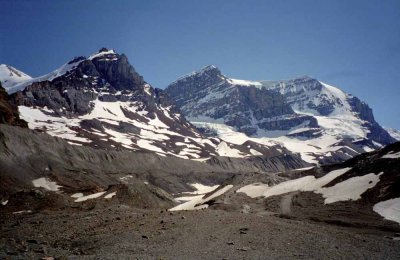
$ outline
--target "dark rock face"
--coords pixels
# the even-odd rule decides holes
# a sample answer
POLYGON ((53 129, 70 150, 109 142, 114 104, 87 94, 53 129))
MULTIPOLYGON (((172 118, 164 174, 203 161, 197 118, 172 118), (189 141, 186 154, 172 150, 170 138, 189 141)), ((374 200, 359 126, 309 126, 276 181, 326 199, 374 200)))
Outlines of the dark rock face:
POLYGON ((367 136, 369 139, 373 140, 382 144, 390 144, 396 141, 393 137, 391 137, 389 133, 376 122, 374 118, 372 109, 365 103, 361 101, 356 97, 352 96, 349 100, 349 103, 354 111, 357 113, 359 118, 366 121, 365 125, 370 131, 367 136))
POLYGON ((1 81, 0 83, 0 124, 6 124, 10 125, 23 127, 27 128, 29 126, 28 125, 24 120, 20 119, 17 106, 16 106, 10 102, 11 100, 9 96, 5 90, 1 85, 1 81))
POLYGON ((305 76, 291 80, 272 82, 263 82, 268 89, 274 89, 280 91, 283 84, 284 88, 283 95, 287 103, 291 106, 296 105, 300 110, 304 110, 308 109, 317 111, 319 115, 326 116, 330 115, 334 111, 337 106, 342 106, 343 102, 337 98, 333 98, 326 93, 323 92, 323 85, 317 80, 310 77, 305 76), (316 93, 311 95, 316 97, 318 99, 318 103, 314 102, 310 99, 310 93, 316 93))
POLYGON ((166 90, 168 94, 177 104, 188 118, 207 117, 213 120, 223 120, 225 124, 234 127, 239 131, 251 135, 256 134, 258 128, 265 130, 287 130, 302 123, 307 124, 311 127, 318 127, 317 121, 313 117, 297 115, 286 101, 285 97, 277 91, 251 86, 237 85, 228 78, 223 75, 219 69, 214 66, 207 66, 198 72, 193 73, 170 84, 166 90))
POLYGON ((195 98, 200 98, 204 97, 208 94, 207 89, 211 86, 216 86, 225 82, 225 77, 222 75, 220 70, 214 66, 211 65, 204 68, 197 73, 193 73, 190 77, 185 77, 176 81, 170 85, 166 90, 168 94, 175 102, 177 106, 182 107, 192 99, 195 98))

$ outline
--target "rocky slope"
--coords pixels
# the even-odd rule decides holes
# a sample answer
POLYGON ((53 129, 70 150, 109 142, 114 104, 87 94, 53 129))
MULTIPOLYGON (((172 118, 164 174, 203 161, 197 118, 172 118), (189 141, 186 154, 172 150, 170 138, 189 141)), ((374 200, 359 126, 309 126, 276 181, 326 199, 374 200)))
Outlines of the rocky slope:
MULTIPOLYGON (((24 181, 26 187, 11 195, 6 192, 6 202, 3 192, 0 208, 0 257, 15 259, 54 257, 59 258, 100 258, 104 259, 127 258, 166 258, 217 259, 226 258, 261 259, 267 256, 278 259, 295 258, 320 259, 331 258, 396 259, 400 257, 399 232, 399 181, 400 143, 393 144, 382 150, 358 156, 342 164, 304 170, 286 171, 276 174, 256 172, 244 172, 232 174, 225 171, 211 173, 214 169, 207 164, 172 157, 166 158, 152 154, 119 152, 107 152, 97 149, 69 145, 66 141, 29 130, 2 125, 0 129, 5 138, 1 138, 0 170, 14 158, 14 167, 24 168, 26 175, 24 181), (163 210, 177 204, 167 191, 168 188, 181 201, 192 201, 191 206, 208 210, 182 211, 169 211, 163 210), (129 172, 129 164, 137 174, 124 175, 129 172), (39 177, 46 177, 48 181, 37 181, 39 177), (196 190, 187 186, 187 182, 192 183, 196 190), (193 172, 187 173, 189 164, 193 172), (114 166, 123 171, 115 172, 114 166), (99 197, 87 197, 101 193, 99 197)), ((2 186, 0 190, 7 190, 16 183, 11 181, 8 186, 2 186)), ((179 205, 189 206, 187 202, 179 205)))
POLYGON ((10 102, 11 100, 5 89, 2 87, 2 83, 0 81, 0 124, 6 124, 16 126, 24 127, 28 127, 27 123, 23 120, 20 119, 18 110, 17 106, 14 105, 10 102))
POLYGON ((194 194, 179 198, 184 202, 171 210, 187 210, 200 209, 205 207, 265 215, 272 214, 282 214, 288 218, 305 219, 345 226, 362 227, 377 227, 381 229, 387 229, 400 230, 400 145, 400 141, 377 151, 363 154, 355 157, 341 164, 282 172, 277 174, 238 174, 227 180, 219 187, 202 195, 194 194))
POLYGON ((2 210, 13 211, 30 210, 34 211, 45 208, 55 209, 78 204, 74 203, 79 197, 92 196, 99 203, 106 201, 103 197, 115 192, 117 201, 140 207, 168 207, 176 203, 169 195, 194 189, 188 184, 197 183, 203 183, 207 185, 215 185, 239 172, 257 173, 273 172, 296 168, 304 167, 304 162, 299 158, 272 157, 268 159, 227 159, 223 157, 217 157, 208 162, 199 162, 173 157, 165 157, 153 153, 134 151, 124 149, 120 151, 97 149, 85 146, 70 145, 66 140, 28 129, 0 124, 0 199, 4 206, 2 210))
POLYGON ((249 141, 247 145, 239 145, 224 141, 218 138, 206 138, 182 116, 179 110, 168 99, 162 90, 154 88, 148 84, 144 80, 129 63, 126 56, 104 48, 89 57, 78 57, 65 64, 58 69, 46 75, 19 83, 8 89, 12 95, 14 103, 19 106, 21 117, 28 122, 30 128, 45 132, 51 135, 63 138, 74 144, 106 149, 128 149, 154 152, 161 155, 171 155, 187 159, 206 160, 213 156, 246 157, 284 154, 292 154, 278 143, 272 143, 267 147, 249 141))
POLYGON ((239 145, 248 140, 266 145, 272 142, 279 143, 294 152, 301 153, 304 160, 314 163, 329 163, 343 161, 363 152, 394 142, 394 140, 375 120, 371 109, 356 97, 346 93, 335 87, 331 86, 309 77, 302 77, 291 80, 279 81, 248 81, 229 78, 221 73, 219 69, 214 66, 208 66, 198 71, 187 75, 170 84, 165 91, 174 100, 188 120, 206 133, 215 135, 225 140, 239 145))

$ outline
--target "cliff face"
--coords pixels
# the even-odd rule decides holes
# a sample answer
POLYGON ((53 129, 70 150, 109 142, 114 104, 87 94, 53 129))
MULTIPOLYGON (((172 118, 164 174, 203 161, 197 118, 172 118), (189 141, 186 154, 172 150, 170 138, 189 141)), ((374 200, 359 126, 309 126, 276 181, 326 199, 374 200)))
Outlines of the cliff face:
POLYGON ((20 119, 17 106, 16 106, 10 102, 10 98, 6 91, 2 86, 0 81, 0 124, 6 124, 10 125, 23 127, 27 128, 28 126, 26 122, 24 120, 20 119))

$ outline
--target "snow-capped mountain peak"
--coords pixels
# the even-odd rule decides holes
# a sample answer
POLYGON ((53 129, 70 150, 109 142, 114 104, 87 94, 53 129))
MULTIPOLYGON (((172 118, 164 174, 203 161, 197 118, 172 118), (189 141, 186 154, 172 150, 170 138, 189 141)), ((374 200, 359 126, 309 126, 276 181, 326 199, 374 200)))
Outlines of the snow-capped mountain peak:
POLYGON ((6 90, 7 91, 14 86, 22 82, 24 82, 31 79, 31 77, 25 73, 9 65, 4 64, 0 64, 0 80, 2 83, 2 85, 6 90))
POLYGON ((112 56, 116 55, 116 53, 113 49, 109 49, 102 47, 104 48, 101 48, 98 52, 91 55, 88 59, 92 60, 96 58, 112 55, 112 56))
POLYGON ((304 159, 309 162, 333 162, 347 159, 361 152, 377 148, 394 140, 375 120, 371 109, 356 97, 348 94, 340 89, 308 76, 303 76, 288 80, 268 81, 254 81, 233 79, 223 75, 219 69, 213 69, 214 73, 206 73, 203 68, 197 72, 192 73, 170 84, 165 91, 176 103, 191 122, 207 132, 216 134, 225 141, 234 142, 240 144, 248 140, 260 143, 278 142, 295 152, 301 153, 304 159))

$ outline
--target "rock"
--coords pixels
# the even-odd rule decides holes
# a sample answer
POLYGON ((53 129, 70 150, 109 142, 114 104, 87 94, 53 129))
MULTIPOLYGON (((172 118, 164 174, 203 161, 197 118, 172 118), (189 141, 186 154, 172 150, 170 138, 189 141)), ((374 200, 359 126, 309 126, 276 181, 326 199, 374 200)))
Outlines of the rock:
POLYGON ((7 124, 27 128, 28 126, 27 122, 26 122, 19 117, 18 107, 12 102, 12 100, 5 90, 2 86, 0 81, 0 124, 7 124))
POLYGON ((240 234, 247 234, 247 231, 250 229, 246 228, 240 228, 239 230, 240 234))

